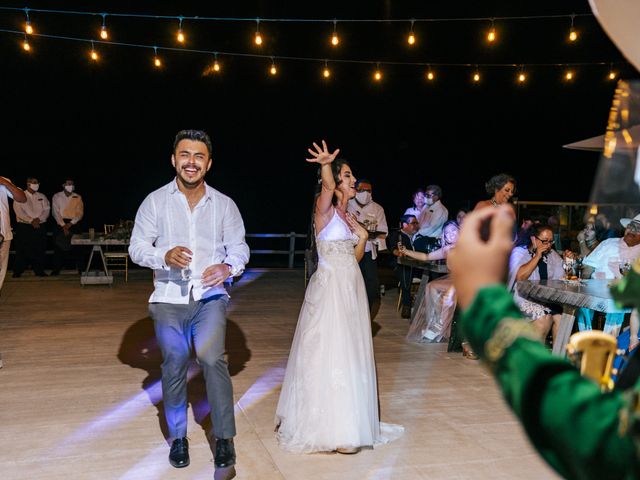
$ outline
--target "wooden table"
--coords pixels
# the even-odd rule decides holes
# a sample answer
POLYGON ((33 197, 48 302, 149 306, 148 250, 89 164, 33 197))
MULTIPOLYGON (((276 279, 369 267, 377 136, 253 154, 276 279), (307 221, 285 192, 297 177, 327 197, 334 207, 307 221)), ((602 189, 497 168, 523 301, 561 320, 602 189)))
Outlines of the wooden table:
POLYGON ((431 273, 448 274, 448 269, 445 260, 425 261, 416 260, 408 257, 398 257, 397 260, 398 264, 419 269, 422 269, 423 273, 415 300, 412 306, 410 323, 413 323, 416 315, 420 312, 424 311, 423 303, 427 284, 430 280, 431 273))
POLYGON ((113 282, 113 277, 108 270, 104 255, 102 248, 104 246, 125 246, 129 245, 129 241, 120 239, 106 238, 102 235, 97 235, 92 239, 89 238, 89 234, 74 234, 71 239, 71 245, 83 245, 92 247, 85 271, 81 275, 80 281, 81 285, 94 284, 106 284, 111 285, 113 282), (102 263, 102 270, 94 271, 90 271, 91 266, 95 252, 97 253, 102 263))
POLYGON ((517 282, 517 292, 523 298, 536 302, 562 305, 563 311, 562 317, 553 347, 553 352, 562 355, 566 354, 566 346, 572 331, 575 320, 575 312, 577 308, 586 308, 605 313, 625 313, 631 311, 627 309, 621 309, 616 307, 609 290, 609 285, 613 280, 599 279, 591 279, 587 280, 575 280, 570 281, 564 280, 525 280, 517 282))

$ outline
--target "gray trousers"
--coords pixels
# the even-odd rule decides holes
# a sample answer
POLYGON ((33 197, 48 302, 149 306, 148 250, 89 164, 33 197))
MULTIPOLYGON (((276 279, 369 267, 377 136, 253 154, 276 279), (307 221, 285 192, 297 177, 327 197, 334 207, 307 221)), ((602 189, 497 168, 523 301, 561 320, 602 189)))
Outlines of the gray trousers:
POLYGON ((227 363, 225 359, 226 310, 229 300, 226 295, 218 295, 195 302, 191 296, 188 305, 161 303, 150 303, 149 308, 150 315, 153 320, 157 340, 163 356, 162 371, 162 385, 164 409, 170 435, 173 439, 187 437, 187 373, 192 344, 195 349, 197 359, 203 371, 215 438, 233 438, 236 434, 232 385, 227 363))

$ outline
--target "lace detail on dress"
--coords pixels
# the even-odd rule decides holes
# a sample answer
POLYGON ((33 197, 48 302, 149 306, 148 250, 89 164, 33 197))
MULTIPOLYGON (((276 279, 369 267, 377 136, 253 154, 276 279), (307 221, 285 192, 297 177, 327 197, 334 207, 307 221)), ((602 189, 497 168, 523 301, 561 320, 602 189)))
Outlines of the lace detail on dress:
POLYGON ((331 240, 327 241, 317 241, 318 253, 320 257, 328 257, 349 255, 354 256, 355 252, 354 248, 355 244, 353 240, 331 240))

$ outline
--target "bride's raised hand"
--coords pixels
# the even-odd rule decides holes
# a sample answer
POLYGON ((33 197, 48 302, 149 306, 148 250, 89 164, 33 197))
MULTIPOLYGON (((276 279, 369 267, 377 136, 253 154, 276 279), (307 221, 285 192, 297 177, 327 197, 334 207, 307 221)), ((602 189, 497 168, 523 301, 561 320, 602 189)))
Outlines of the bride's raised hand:
POLYGON ((352 231, 354 233, 362 240, 368 240, 369 233, 356 219, 351 213, 346 213, 346 220, 352 231))
POLYGON ((341 150, 337 149, 332 153, 329 152, 326 142, 322 139, 322 148, 314 142, 312 146, 316 149, 314 150, 309 147, 308 151, 313 158, 307 158, 306 161, 312 163, 317 163, 323 165, 332 163, 341 150))

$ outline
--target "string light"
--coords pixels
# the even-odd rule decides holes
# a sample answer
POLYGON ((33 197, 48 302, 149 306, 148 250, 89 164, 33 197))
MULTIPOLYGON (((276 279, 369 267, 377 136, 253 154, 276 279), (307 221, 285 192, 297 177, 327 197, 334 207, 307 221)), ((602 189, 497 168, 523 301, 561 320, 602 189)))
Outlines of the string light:
POLYGON ((154 66, 157 68, 161 68, 162 66, 162 62, 160 58, 157 53, 157 47, 154 46, 154 66))
POLYGON ((339 37, 337 31, 337 22, 335 19, 333 22, 333 31, 330 42, 332 46, 337 47, 340 42, 339 37))
POLYGON ((182 29, 182 25, 183 17, 179 17, 179 27, 176 38, 179 43, 184 44, 185 40, 185 36, 183 31, 182 29))
POLYGON ((106 14, 102 14, 102 18, 103 18, 102 24, 100 32, 100 38, 106 41, 109 37, 108 31, 106 25, 106 14))
POLYGON ((571 14, 571 25, 569 34, 569 38, 568 36, 570 42, 574 42, 578 39, 578 34, 574 27, 574 22, 575 14, 571 14))
POLYGON ((327 79, 330 77, 331 73, 329 67, 328 69, 328 64, 327 60, 325 60, 325 64, 324 66, 323 73, 322 73, 324 78, 327 79))
POLYGON ((217 59, 217 53, 218 52, 214 53, 214 62, 212 68, 214 72, 219 72, 221 69, 221 67, 217 59))
POLYGON ((473 74, 472 79, 474 83, 479 83, 481 78, 481 77, 476 65, 476 69, 473 74))
POLYGON ((527 76, 524 71, 524 66, 521 66, 518 74, 517 79, 520 84, 524 84, 526 82, 527 78, 527 76))
POLYGON ((432 70, 430 69, 429 69, 426 75, 427 80, 432 81, 435 79, 435 76, 432 70))
POLYGON ((609 74, 608 75, 608 79, 611 80, 615 80, 617 75, 616 74, 613 70, 610 70, 609 74))
POLYGON ((375 71, 373 76, 374 80, 378 82, 381 81, 382 77, 382 73, 380 70, 379 63, 378 63, 375 71))
POLYGON ((491 27, 487 34, 487 40, 489 43, 493 43, 497 39, 497 35, 496 30, 494 26, 494 20, 492 17, 491 22, 491 27))
POLYGON ((23 45, 22 46, 24 51, 29 52, 32 50, 25 33, 25 37, 23 43, 23 45))
POLYGON ((411 25, 410 32, 407 38, 407 43, 410 45, 414 45, 416 41, 416 40, 413 27, 414 25, 414 21, 416 21, 412 19, 411 21, 411 25))
POLYGON ((262 36, 261 35, 259 29, 260 20, 258 19, 256 19, 256 30, 254 38, 254 43, 259 46, 261 46, 263 42, 262 36))
POLYGON ((570 70, 568 70, 565 75, 565 79, 568 81, 572 81, 574 77, 574 73, 570 70))
POLYGON ((29 14, 29 10, 30 9, 26 8, 24 9, 26 18, 25 25, 25 30, 24 30, 27 35, 31 35, 34 33, 34 29, 30 21, 29 14))
POLYGON ((93 61, 97 61, 99 60, 99 56, 95 49, 95 46, 93 41, 91 42, 92 48, 90 52, 90 57, 93 61))
POLYGON ((272 61, 270 70, 269 71, 270 75, 275 76, 277 73, 277 69, 276 67, 274 58, 272 56, 272 61))

